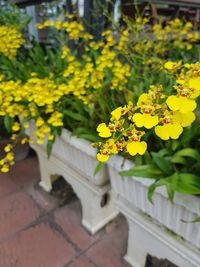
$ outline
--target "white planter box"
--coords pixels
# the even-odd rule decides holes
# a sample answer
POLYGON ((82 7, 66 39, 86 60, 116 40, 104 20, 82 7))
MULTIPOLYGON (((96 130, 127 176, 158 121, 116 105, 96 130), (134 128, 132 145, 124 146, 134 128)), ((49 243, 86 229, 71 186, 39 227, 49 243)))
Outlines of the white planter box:
MULTIPOLYGON (((38 155, 40 165, 41 179, 40 185, 47 191, 51 191, 52 187, 52 178, 56 175, 61 176, 69 183, 80 200, 82 207, 82 224, 93 234, 99 230, 115 217, 118 213, 114 207, 113 203, 114 195, 111 189, 107 166, 105 165, 98 174, 94 176, 94 172, 95 168, 98 163, 96 159, 96 150, 91 147, 91 143, 85 140, 71 136, 70 132, 64 129, 61 136, 56 138, 51 154, 50 159, 47 158, 46 145, 39 145, 35 143, 31 145, 38 155), (107 204, 103 204, 105 198, 108 198, 107 204)), ((31 124, 27 134, 29 134, 35 130, 34 124, 31 124)))
MULTIPOLYGON (((98 163, 96 159, 96 149, 92 147, 90 142, 86 140, 72 136, 71 132, 65 129, 63 129, 61 136, 56 138, 52 151, 52 155, 55 156, 71 167, 93 183, 99 186, 105 185, 109 180, 108 174, 108 170, 106 164, 94 177, 94 172, 95 168, 98 163)), ((27 133, 33 132, 36 130, 34 125, 35 124, 31 123, 27 133)), ((39 145, 46 149, 46 143, 42 145, 39 145)))
MULTIPOLYGON (((133 177, 121 177, 118 172, 122 170, 121 166, 122 162, 122 158, 118 156, 113 156, 109 163, 109 170, 112 187, 117 196, 116 204, 118 209, 126 216, 129 224, 129 242, 127 254, 125 258, 135 267, 144 267, 146 255, 151 254, 160 258, 167 258, 179 267, 200 267, 200 223, 185 223, 180 220, 190 221, 200 215, 200 198, 193 196, 175 194, 174 204, 171 204, 168 199, 167 194, 164 188, 159 188, 154 194, 153 200, 154 204, 153 206, 147 199, 148 186, 152 183, 152 180, 133 177), (144 216, 144 214, 148 215, 150 216, 144 216)), ((123 170, 131 168, 134 164, 127 160, 124 165, 123 170)))
POLYGON ((52 153, 55 155, 71 167, 93 183, 99 186, 105 185, 109 180, 107 166, 101 169, 99 173, 94 176, 94 170, 98 163, 96 159, 96 149, 94 149, 89 141, 72 136, 70 131, 64 129, 62 133, 61 137, 57 138, 54 144, 52 153))

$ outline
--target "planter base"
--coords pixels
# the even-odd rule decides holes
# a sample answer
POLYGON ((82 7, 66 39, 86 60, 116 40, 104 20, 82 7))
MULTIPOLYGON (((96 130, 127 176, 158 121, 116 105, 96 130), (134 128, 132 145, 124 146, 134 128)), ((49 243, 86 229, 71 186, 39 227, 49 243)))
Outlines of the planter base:
POLYGON ((41 175, 41 179, 40 186, 46 191, 50 192, 52 188, 52 182, 51 177, 57 175, 62 176, 72 187, 77 196, 80 200, 82 207, 82 224, 91 234, 95 233, 103 227, 110 221, 116 217, 118 213, 114 207, 113 202, 114 197, 109 184, 100 187, 94 184, 86 178, 81 176, 77 171, 71 168, 65 163, 53 155, 48 160, 47 158, 45 150, 39 146, 34 144, 32 147, 36 152, 38 156, 40 167, 41 175))
POLYGON ((146 256, 149 254, 158 258, 167 259, 173 263, 180 267, 200 267, 200 251, 189 245, 184 241, 171 232, 162 227, 157 223, 156 223, 148 216, 140 212, 124 199, 119 196, 115 202, 118 209, 126 218, 128 222, 129 226, 129 233, 128 248, 125 260, 135 267, 145 267, 146 256))

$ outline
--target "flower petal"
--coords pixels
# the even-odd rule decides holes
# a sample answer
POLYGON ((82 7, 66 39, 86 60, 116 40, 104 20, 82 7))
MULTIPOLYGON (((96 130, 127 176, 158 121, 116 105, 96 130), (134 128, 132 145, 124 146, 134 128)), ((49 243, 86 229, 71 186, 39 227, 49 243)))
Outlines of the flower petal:
POLYGON ((98 153, 97 156, 97 160, 101 162, 105 162, 109 159, 109 155, 105 155, 98 153))
POLYGON ((96 130, 99 132, 100 132, 104 131, 106 127, 107 127, 105 123, 100 123, 102 124, 99 124, 96 130))
POLYGON ((127 144, 127 150, 130 155, 135 156, 138 152, 141 156, 142 155, 146 152, 147 146, 146 142, 142 141, 143 142, 132 142, 127 144))
POLYGON ((179 107, 180 112, 185 114, 186 113, 193 111, 197 106, 197 105, 195 101, 196 100, 191 100, 184 97, 180 97, 180 109, 179 107))
POLYGON ((186 127, 190 126, 195 119, 195 114, 193 112, 189 112, 184 114, 179 112, 175 112, 175 113, 173 117, 173 121, 178 124, 181 124, 182 127, 186 127))
POLYGON ((196 77, 198 78, 191 78, 189 81, 189 87, 198 91, 200 91, 200 77, 196 77))
POLYGON ((137 148, 136 143, 138 142, 130 142, 132 143, 128 143, 126 148, 127 148, 128 153, 133 156, 135 156, 137 153, 137 148))
POLYGON ((169 96, 166 101, 166 102, 168 106, 172 111, 176 111, 179 110, 180 104, 179 97, 172 95, 173 96, 169 96))
POLYGON ((158 121, 158 116, 152 116, 149 114, 143 114, 145 122, 144 120, 144 127, 148 129, 152 128, 153 127, 158 124, 159 120, 158 121))
POLYGON ((179 124, 171 124, 167 125, 169 136, 173 139, 178 139, 181 134, 183 131, 183 129, 181 125, 179 124))
POLYGON ((163 140, 168 140, 169 138, 169 134, 167 130, 166 129, 166 125, 160 126, 161 125, 155 127, 155 131, 156 135, 162 139, 163 140))
POLYGON ((113 117, 117 120, 119 120, 122 114, 121 111, 122 111, 122 107, 119 107, 117 108, 111 112, 112 117, 113 117))
POLYGON ((139 113, 137 113, 133 115, 132 119, 134 123, 135 123, 137 127, 143 127, 144 125, 144 118, 143 114, 139 113))
POLYGON ((146 152, 147 147, 147 143, 143 141, 141 142, 137 142, 137 149, 139 154, 142 155, 146 152))
POLYGON ((99 132, 99 136, 105 138, 110 137, 112 135, 109 129, 106 125, 105 123, 102 123, 98 125, 97 130, 99 132))

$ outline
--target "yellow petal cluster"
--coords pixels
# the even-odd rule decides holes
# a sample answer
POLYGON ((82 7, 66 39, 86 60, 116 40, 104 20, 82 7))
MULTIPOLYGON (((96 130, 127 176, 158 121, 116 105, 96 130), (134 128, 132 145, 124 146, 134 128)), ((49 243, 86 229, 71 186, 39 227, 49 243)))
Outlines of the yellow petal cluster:
POLYGON ((0 53, 4 54, 7 57, 12 60, 13 59, 16 57, 17 51, 24 43, 25 41, 23 38, 21 33, 13 26, 0 25, 0 53))
MULTIPOLYGON (((162 140, 178 139, 185 128, 191 125, 195 119, 195 109, 197 108, 196 97, 200 95, 200 88, 199 84, 200 78, 200 63, 197 63, 186 66, 179 66, 181 69, 180 77, 178 77, 177 82, 173 87, 173 94, 169 95, 165 94, 163 86, 150 86, 150 87, 147 93, 143 93, 139 98, 135 106, 130 102, 127 106, 117 108, 111 112, 111 118, 108 127, 105 123, 101 123, 97 128, 100 137, 109 138, 113 143, 109 146, 109 141, 99 142, 98 147, 97 159, 102 162, 107 161, 112 154, 120 153, 122 151, 132 156, 138 155, 143 155, 147 150, 147 146, 149 133, 154 134, 162 140), (147 133, 147 141, 142 141, 142 137, 147 133), (184 81, 180 86, 180 79, 184 81)), ((171 71, 171 66, 167 68, 171 71)))

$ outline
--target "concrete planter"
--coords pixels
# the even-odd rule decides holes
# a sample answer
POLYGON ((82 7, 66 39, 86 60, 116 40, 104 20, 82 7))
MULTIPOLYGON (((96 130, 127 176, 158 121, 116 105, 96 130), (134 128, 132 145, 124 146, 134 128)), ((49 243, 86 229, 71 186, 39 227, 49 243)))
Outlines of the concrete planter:
MULTIPOLYGON (((40 165, 41 179, 40 186, 47 191, 51 191, 52 187, 52 178, 56 175, 61 176, 69 183, 80 200, 82 207, 82 225, 86 228, 93 234, 104 226, 118 214, 114 207, 113 202, 114 195, 111 190, 107 166, 105 165, 98 174, 94 176, 94 171, 97 164, 96 155, 96 150, 92 148, 90 142, 76 137, 73 137, 70 132, 64 129, 61 136, 56 138, 50 159, 47 158, 46 145, 38 145, 35 143, 31 145, 38 155, 40 165)), ((32 124, 29 129, 29 134, 34 131, 34 125, 32 124)))
POLYGON ((154 206, 148 201, 147 196, 148 187, 152 182, 151 180, 132 177, 122 177, 119 175, 119 171, 132 168, 134 164, 127 160, 122 168, 122 158, 118 156, 114 156, 109 163, 109 170, 111 182, 113 190, 117 195, 116 201, 116 205, 119 211, 124 214, 128 221, 129 225, 129 232, 128 249, 125 258, 133 267, 144 267, 147 254, 150 254, 159 258, 166 258, 175 264, 180 267, 200 267, 200 223, 184 223, 182 220, 190 221, 200 215, 200 198, 194 196, 190 196, 177 194, 175 196, 174 204, 171 204, 168 198, 164 188, 159 188, 154 195, 154 206))

